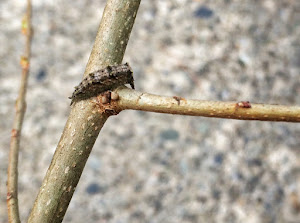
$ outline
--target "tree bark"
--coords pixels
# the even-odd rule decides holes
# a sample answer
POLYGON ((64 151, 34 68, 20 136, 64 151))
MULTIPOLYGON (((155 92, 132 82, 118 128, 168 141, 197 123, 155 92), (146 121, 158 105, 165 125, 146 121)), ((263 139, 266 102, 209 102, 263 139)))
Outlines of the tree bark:
MULTIPOLYGON (((44 223, 51 222, 56 223, 62 221, 68 206, 79 180, 92 148, 101 129, 108 117, 108 115, 100 111, 93 98, 80 101, 72 105, 70 114, 50 166, 44 179, 41 187, 28 220, 31 223, 44 223)), ((108 0, 104 12, 98 31, 95 42, 85 72, 85 76, 92 72, 108 65, 121 64, 136 15, 140 4, 140 0, 108 0)))

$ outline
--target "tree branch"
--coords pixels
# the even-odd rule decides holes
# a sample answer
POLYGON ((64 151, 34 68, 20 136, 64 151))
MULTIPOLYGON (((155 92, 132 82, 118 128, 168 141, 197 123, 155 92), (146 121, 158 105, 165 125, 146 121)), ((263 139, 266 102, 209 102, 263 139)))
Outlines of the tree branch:
POLYGON ((294 106, 271 105, 263 104, 254 104, 246 102, 222 102, 210 101, 190 100, 175 96, 171 97, 167 97, 145 93, 140 92, 124 87, 120 87, 115 91, 119 96, 119 100, 112 103, 112 109, 118 111, 127 109, 147 111, 162 113, 197 116, 233 119, 248 120, 273 121, 290 122, 300 122, 300 106, 294 106))
MULTIPOLYGON (((49 222, 56 223, 62 221, 89 155, 97 137, 101 129, 109 115, 100 111, 97 104, 91 99, 76 102, 72 105, 70 114, 50 166, 44 179, 33 208, 29 217, 28 222, 32 223, 49 222)), ((92 51, 85 71, 85 75, 108 65, 121 64, 123 57, 140 2, 140 0, 108 0, 98 31, 94 46, 92 51)))
POLYGON ((16 112, 11 133, 11 137, 9 157, 8 168, 7 191, 7 202, 8 214, 9 222, 19 223, 20 222, 18 202, 18 158, 22 126, 26 109, 26 100, 25 102, 29 71, 31 52, 31 39, 32 35, 31 14, 31 1, 27 0, 27 11, 25 16, 22 21, 22 32, 26 37, 25 49, 24 56, 22 56, 20 61, 22 69, 22 74, 21 81, 18 98, 17 98, 15 106, 16 112))

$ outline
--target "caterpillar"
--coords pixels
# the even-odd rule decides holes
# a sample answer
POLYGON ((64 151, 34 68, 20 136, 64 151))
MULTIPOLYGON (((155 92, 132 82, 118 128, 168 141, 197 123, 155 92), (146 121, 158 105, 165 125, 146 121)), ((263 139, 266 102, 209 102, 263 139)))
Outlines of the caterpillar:
POLYGON ((75 100, 81 100, 93 97, 105 91, 114 89, 119 86, 126 84, 130 84, 133 90, 134 88, 134 84, 133 73, 131 68, 128 63, 122 65, 111 66, 107 66, 106 68, 98 70, 89 74, 81 82, 78 86, 76 86, 72 96, 68 98, 71 99, 71 106, 75 100))

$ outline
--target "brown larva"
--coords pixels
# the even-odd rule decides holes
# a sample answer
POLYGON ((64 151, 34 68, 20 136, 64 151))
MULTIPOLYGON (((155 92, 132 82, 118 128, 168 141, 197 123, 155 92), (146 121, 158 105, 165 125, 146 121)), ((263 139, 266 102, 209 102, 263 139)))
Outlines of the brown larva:
POLYGON ((131 68, 128 63, 121 65, 113 66, 109 66, 105 68, 91 73, 86 77, 82 81, 79 85, 75 87, 75 90, 70 98, 71 100, 71 106, 75 99, 81 99, 79 100, 85 99, 96 96, 101 93, 105 91, 114 89, 119 86, 126 84, 130 84, 130 85, 134 90, 134 81, 131 68))

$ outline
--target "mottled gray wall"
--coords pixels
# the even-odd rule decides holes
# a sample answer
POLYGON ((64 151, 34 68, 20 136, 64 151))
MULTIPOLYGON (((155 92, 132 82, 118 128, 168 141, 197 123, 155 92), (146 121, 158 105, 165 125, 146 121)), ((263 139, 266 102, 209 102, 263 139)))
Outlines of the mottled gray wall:
MULTIPOLYGON (((144 222, 154 223, 209 222, 296 222, 300 217, 300 125, 296 124, 240 121, 179 116, 131 111, 126 111, 108 120, 104 127, 89 159, 64 221, 74 223, 111 222, 115 223, 144 222)), ((137 90, 158 94, 208 100, 248 100, 252 102, 291 105, 300 105, 300 12, 299 0, 226 1, 156 0, 143 0, 141 5, 124 59, 133 67, 137 90)), ((27 98, 28 103, 22 136, 19 171, 20 207, 22 219, 26 219, 47 169, 70 110, 68 96, 72 95, 73 87, 80 82, 102 14, 105 1, 58 1, 33 1, 33 19, 34 31, 31 66, 27 98)), ((22 0, 1 0, 0 7, 0 176, 0 222, 7 221, 5 204, 6 196, 5 183, 10 133, 20 78, 19 58, 24 48, 24 38, 20 33, 20 25, 25 6, 22 0)))

